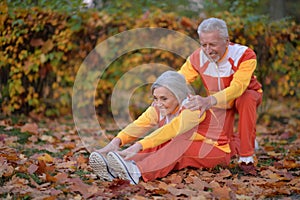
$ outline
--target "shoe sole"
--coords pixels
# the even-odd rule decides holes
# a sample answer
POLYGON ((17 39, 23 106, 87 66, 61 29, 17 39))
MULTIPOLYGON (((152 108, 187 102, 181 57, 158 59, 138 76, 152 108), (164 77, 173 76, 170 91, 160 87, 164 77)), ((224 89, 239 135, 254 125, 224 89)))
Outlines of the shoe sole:
POLYGON ((137 184, 134 180, 130 174, 130 172, 126 165, 124 160, 118 153, 114 152, 109 152, 107 155, 107 159, 109 164, 114 170, 117 174, 118 178, 125 180, 129 180, 131 184, 137 184))
POLYGON ((96 152, 92 152, 89 158, 89 164, 93 170, 94 172, 101 180, 106 181, 111 181, 115 178, 110 172, 108 167, 108 163, 104 157, 100 154, 96 152))

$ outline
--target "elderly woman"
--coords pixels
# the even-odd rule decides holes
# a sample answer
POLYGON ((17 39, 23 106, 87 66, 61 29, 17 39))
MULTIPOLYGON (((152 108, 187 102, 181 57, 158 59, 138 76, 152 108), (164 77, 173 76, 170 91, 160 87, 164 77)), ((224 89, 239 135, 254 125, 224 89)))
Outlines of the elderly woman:
POLYGON ((151 88, 154 100, 151 106, 137 119, 126 127, 105 147, 90 154, 89 164, 100 179, 110 181, 117 178, 129 180, 131 184, 138 184, 141 177, 144 181, 149 181, 166 176, 171 170, 179 170, 186 167, 213 167, 219 164, 228 165, 230 160, 230 148, 228 143, 220 143, 215 139, 219 136, 207 136, 197 132, 198 126, 205 118, 206 112, 200 116, 200 110, 193 111, 186 109, 184 105, 188 100, 189 90, 184 77, 179 73, 172 71, 167 71, 160 76, 154 83, 151 88), (137 141, 132 145, 123 151, 119 151, 119 148, 134 141, 137 141), (153 129, 147 136, 139 140, 137 140, 153 129))

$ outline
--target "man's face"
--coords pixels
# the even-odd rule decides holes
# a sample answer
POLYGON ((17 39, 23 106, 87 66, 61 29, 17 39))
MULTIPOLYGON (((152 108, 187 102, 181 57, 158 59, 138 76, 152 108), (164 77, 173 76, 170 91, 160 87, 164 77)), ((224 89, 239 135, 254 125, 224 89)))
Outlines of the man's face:
POLYGON ((208 56, 214 61, 216 62, 220 59, 222 58, 225 53, 227 46, 228 48, 229 40, 225 38, 221 38, 220 35, 218 31, 212 31, 214 32, 202 33, 199 36, 200 44, 202 49, 206 54, 208 56))

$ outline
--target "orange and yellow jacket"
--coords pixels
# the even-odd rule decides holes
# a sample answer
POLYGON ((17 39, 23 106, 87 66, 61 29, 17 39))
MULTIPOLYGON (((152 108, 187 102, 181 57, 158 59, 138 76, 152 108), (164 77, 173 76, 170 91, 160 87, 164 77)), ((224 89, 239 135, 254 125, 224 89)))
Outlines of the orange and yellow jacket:
POLYGON ((127 126, 120 132, 118 133, 117 137, 121 139, 123 145, 134 141, 142 137, 138 142, 142 144, 143 150, 150 148, 155 147, 173 138, 180 134, 184 133, 196 127, 204 119, 206 114, 204 114, 199 118, 200 110, 194 111, 183 108, 185 107, 178 108, 169 116, 164 117, 160 115, 159 111, 155 106, 150 106, 144 113, 133 122, 127 126), (150 134, 146 134, 150 132, 150 134))
POLYGON ((228 108, 232 106, 227 105, 240 96, 241 96, 246 89, 251 89, 262 93, 261 85, 253 74, 257 64, 255 52, 251 49, 249 47, 237 44, 230 43, 224 55, 217 63, 211 62, 201 49, 201 48, 198 49, 189 56, 187 60, 178 72, 184 75, 188 83, 192 82, 200 75, 207 91, 207 94, 215 97, 217 101, 216 107, 224 107, 224 105, 230 106, 228 108), (228 84, 221 81, 218 83, 207 79, 218 79, 227 78, 231 78, 228 84))

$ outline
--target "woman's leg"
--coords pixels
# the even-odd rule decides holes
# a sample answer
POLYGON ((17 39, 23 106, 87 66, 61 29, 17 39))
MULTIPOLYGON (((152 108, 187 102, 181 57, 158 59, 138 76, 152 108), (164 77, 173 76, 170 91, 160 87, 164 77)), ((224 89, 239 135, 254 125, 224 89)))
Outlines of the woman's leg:
POLYGON ((188 136, 184 134, 175 138, 156 151, 146 153, 143 160, 133 158, 138 166, 143 177, 144 181, 150 181, 161 177, 165 177, 170 171, 174 169, 178 170, 184 168, 188 166, 200 168, 203 167, 213 167, 219 164, 228 164, 230 160, 230 155, 211 145, 205 143, 201 141, 193 141, 189 140, 190 134, 188 136))

